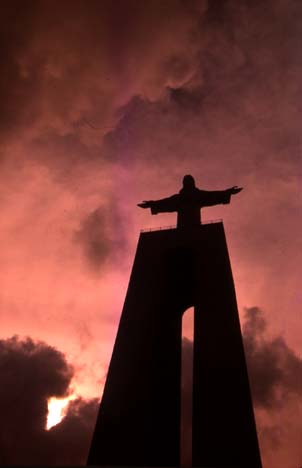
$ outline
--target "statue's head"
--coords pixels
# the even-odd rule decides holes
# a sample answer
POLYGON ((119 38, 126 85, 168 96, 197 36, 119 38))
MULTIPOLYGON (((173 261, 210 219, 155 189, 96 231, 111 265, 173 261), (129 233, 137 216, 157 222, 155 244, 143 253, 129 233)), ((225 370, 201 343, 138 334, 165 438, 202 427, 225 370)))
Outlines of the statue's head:
POLYGON ((183 188, 195 188, 195 181, 192 175, 185 175, 183 179, 183 188))

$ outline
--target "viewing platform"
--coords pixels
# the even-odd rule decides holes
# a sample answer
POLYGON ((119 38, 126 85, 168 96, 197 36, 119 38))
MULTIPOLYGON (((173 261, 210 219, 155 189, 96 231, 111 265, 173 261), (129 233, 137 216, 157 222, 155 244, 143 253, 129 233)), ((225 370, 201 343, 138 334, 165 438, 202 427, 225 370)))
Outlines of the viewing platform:
MULTIPOLYGON (((169 230, 180 229, 175 225, 169 225, 167 226, 162 226, 154 228, 149 228, 141 229, 140 231, 141 233, 148 232, 161 231, 165 230, 169 230)), ((224 221, 221 219, 216 219, 214 220, 207 220, 201 223, 200 222, 200 226, 208 225, 209 224, 214 224, 221 223, 224 221)))

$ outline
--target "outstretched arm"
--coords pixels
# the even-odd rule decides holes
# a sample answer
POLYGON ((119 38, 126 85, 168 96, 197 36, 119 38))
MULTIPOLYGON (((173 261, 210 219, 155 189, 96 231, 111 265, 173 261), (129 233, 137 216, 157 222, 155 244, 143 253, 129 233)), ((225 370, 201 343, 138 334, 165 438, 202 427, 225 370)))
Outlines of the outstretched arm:
POLYGON ((178 195, 173 195, 173 196, 159 200, 153 201, 154 200, 142 201, 144 202, 138 204, 137 206, 138 206, 145 209, 146 208, 150 208, 152 214, 155 214, 163 212, 172 212, 177 211, 178 207, 178 195))
POLYGON ((243 189, 237 186, 234 186, 230 188, 225 190, 217 191, 206 191, 200 190, 200 207, 211 206, 213 206, 219 204, 226 204, 230 203, 231 196, 237 194, 243 189))
POLYGON ((145 209, 147 208, 151 208, 152 203, 153 203, 155 202, 151 200, 149 201, 145 201, 147 200, 143 201, 142 203, 137 204, 137 206, 138 206, 145 209))
POLYGON ((234 186, 229 189, 227 189, 231 195, 237 194, 238 193, 244 189, 242 187, 234 186))

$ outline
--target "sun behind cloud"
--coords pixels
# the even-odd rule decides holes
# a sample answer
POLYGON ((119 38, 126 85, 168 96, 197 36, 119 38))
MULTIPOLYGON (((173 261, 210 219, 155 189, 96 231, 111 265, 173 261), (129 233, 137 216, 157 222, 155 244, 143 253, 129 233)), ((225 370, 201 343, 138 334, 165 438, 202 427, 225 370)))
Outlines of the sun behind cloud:
POLYGON ((48 413, 47 417, 46 430, 50 429, 61 422, 67 413, 68 407, 70 401, 75 399, 76 397, 75 395, 71 395, 66 398, 61 399, 54 397, 48 398, 48 413))

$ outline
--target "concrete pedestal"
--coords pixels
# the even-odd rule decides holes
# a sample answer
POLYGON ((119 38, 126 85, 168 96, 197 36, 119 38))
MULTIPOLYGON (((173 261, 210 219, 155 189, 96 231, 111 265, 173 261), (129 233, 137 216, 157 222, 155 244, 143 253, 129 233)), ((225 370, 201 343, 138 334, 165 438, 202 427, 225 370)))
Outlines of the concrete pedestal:
POLYGON ((224 231, 222 223, 214 223, 186 230, 175 229, 141 233, 132 272, 111 361, 88 460, 88 465, 115 466, 170 467, 179 466, 180 446, 180 397, 181 325, 183 312, 193 305, 195 312, 194 342, 192 456, 193 467, 224 468, 261 468, 261 463, 234 288, 224 231))

